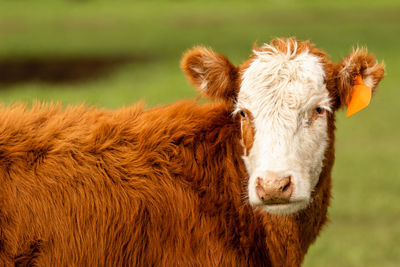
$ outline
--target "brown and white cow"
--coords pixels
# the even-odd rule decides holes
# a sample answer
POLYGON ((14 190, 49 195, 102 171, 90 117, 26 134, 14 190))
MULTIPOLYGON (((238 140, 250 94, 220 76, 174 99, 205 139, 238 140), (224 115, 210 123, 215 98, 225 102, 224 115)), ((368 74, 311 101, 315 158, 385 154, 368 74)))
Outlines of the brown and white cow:
POLYGON ((373 91, 384 75, 384 64, 376 64, 374 56, 363 50, 356 50, 337 65, 329 61, 324 53, 316 49, 309 43, 290 38, 273 40, 270 44, 255 49, 250 59, 238 67, 209 49, 199 47, 187 52, 182 61, 182 67, 192 83, 207 97, 217 99, 215 103, 201 105, 193 101, 182 101, 171 105, 145 110, 138 106, 111 111, 74 107, 65 109, 52 105, 35 105, 29 111, 23 104, 0 108, 0 264, 6 266, 300 266, 310 244, 314 241, 327 219, 334 154, 334 115, 336 110, 347 105, 351 97, 355 75, 360 75, 373 91))

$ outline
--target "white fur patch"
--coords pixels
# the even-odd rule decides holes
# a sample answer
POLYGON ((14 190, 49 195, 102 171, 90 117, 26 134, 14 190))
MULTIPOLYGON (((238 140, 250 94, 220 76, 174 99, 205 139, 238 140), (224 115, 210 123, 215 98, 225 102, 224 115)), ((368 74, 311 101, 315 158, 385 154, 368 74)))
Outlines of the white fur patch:
POLYGON ((376 82, 374 81, 374 77, 370 74, 373 73, 374 73, 379 66, 380 65, 376 64, 373 66, 368 68, 366 72, 364 74, 363 80, 366 85, 372 88, 374 88, 376 86, 376 82))
POLYGON ((255 131, 254 142, 248 156, 242 156, 249 174, 248 193, 250 205, 261 206, 266 212, 284 214, 295 212, 307 206, 311 199, 311 193, 318 182, 328 138, 326 113, 313 119, 313 114, 315 107, 320 106, 330 111, 330 103, 329 94, 324 81, 325 72, 319 57, 307 51, 296 55, 296 46, 287 53, 283 53, 267 45, 270 51, 254 52, 256 57, 242 76, 242 81, 236 105, 237 109, 245 108, 253 114, 255 131), (266 171, 272 171, 283 177, 291 175, 294 184, 293 193, 290 199, 291 204, 269 205, 264 205, 256 194, 255 183, 257 177, 264 178, 266 171))
POLYGON ((206 91, 208 87, 208 81, 204 79, 203 79, 199 87, 202 91, 206 91))

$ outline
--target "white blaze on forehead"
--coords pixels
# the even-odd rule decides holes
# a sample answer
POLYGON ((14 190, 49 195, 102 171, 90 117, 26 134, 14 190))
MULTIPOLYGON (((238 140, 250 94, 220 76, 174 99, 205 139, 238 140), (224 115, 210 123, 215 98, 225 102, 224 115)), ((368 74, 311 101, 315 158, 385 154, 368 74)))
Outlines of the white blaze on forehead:
POLYGON ((251 105, 257 108, 251 112, 258 110, 257 107, 263 107, 262 103, 273 101, 278 105, 289 105, 293 108, 305 103, 300 102, 314 102, 318 100, 310 98, 320 98, 329 102, 328 95, 324 82, 325 73, 320 58, 306 51, 296 56, 296 50, 291 53, 282 53, 270 46, 265 46, 270 48, 270 50, 258 52, 254 51, 256 57, 244 73, 242 78, 242 82, 238 98, 238 107, 241 104, 251 105))
POLYGON ((297 54, 296 46, 287 49, 288 53, 283 53, 272 47, 267 45, 262 47, 262 51, 254 51, 256 56, 248 68, 244 71, 237 101, 237 109, 245 108, 251 112, 254 118, 253 124, 255 129, 254 144, 248 156, 243 156, 249 175, 249 202, 256 205, 261 203, 255 192, 254 184, 257 177, 262 177, 268 171, 273 171, 284 177, 289 175, 293 176, 294 189, 291 199, 300 203, 291 205, 279 205, 279 207, 265 207, 266 210, 275 213, 284 213, 293 212, 305 207, 309 201, 311 193, 318 180, 327 143, 327 124, 326 115, 314 120, 312 118, 314 108, 319 105, 330 111, 330 103, 329 94, 324 82, 325 72, 319 57, 306 51, 297 54))

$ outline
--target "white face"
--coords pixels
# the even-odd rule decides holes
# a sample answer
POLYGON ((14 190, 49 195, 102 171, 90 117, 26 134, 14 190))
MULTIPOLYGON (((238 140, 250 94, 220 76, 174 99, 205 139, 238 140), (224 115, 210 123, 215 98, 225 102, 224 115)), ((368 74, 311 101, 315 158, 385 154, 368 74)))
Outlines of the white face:
POLYGON ((327 112, 331 112, 329 94, 324 81, 325 73, 320 58, 306 51, 296 55, 296 47, 289 53, 283 53, 265 44, 266 51, 255 51, 255 58, 244 72, 236 106, 236 113, 240 110, 248 110, 253 119, 254 137, 251 148, 245 152, 243 158, 249 175, 248 194, 250 205, 259 206, 269 213, 278 214, 286 214, 295 212, 304 208, 309 204, 312 192, 318 181, 322 167, 325 151, 328 144, 327 121, 327 112), (259 178, 266 180, 267 185, 270 173, 274 173, 274 177, 290 177, 292 189, 289 201, 284 203, 276 203, 263 201, 257 192, 256 185, 259 178))

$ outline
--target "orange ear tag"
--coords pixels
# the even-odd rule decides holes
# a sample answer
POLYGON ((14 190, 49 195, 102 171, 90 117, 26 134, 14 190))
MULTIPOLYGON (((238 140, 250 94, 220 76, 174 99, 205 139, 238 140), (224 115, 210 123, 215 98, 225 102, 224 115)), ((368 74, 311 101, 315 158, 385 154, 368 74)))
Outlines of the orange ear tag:
POLYGON ((351 98, 348 104, 347 110, 346 117, 348 117, 360 111, 369 105, 371 99, 372 89, 363 82, 361 75, 358 75, 355 77, 353 90, 351 98))

